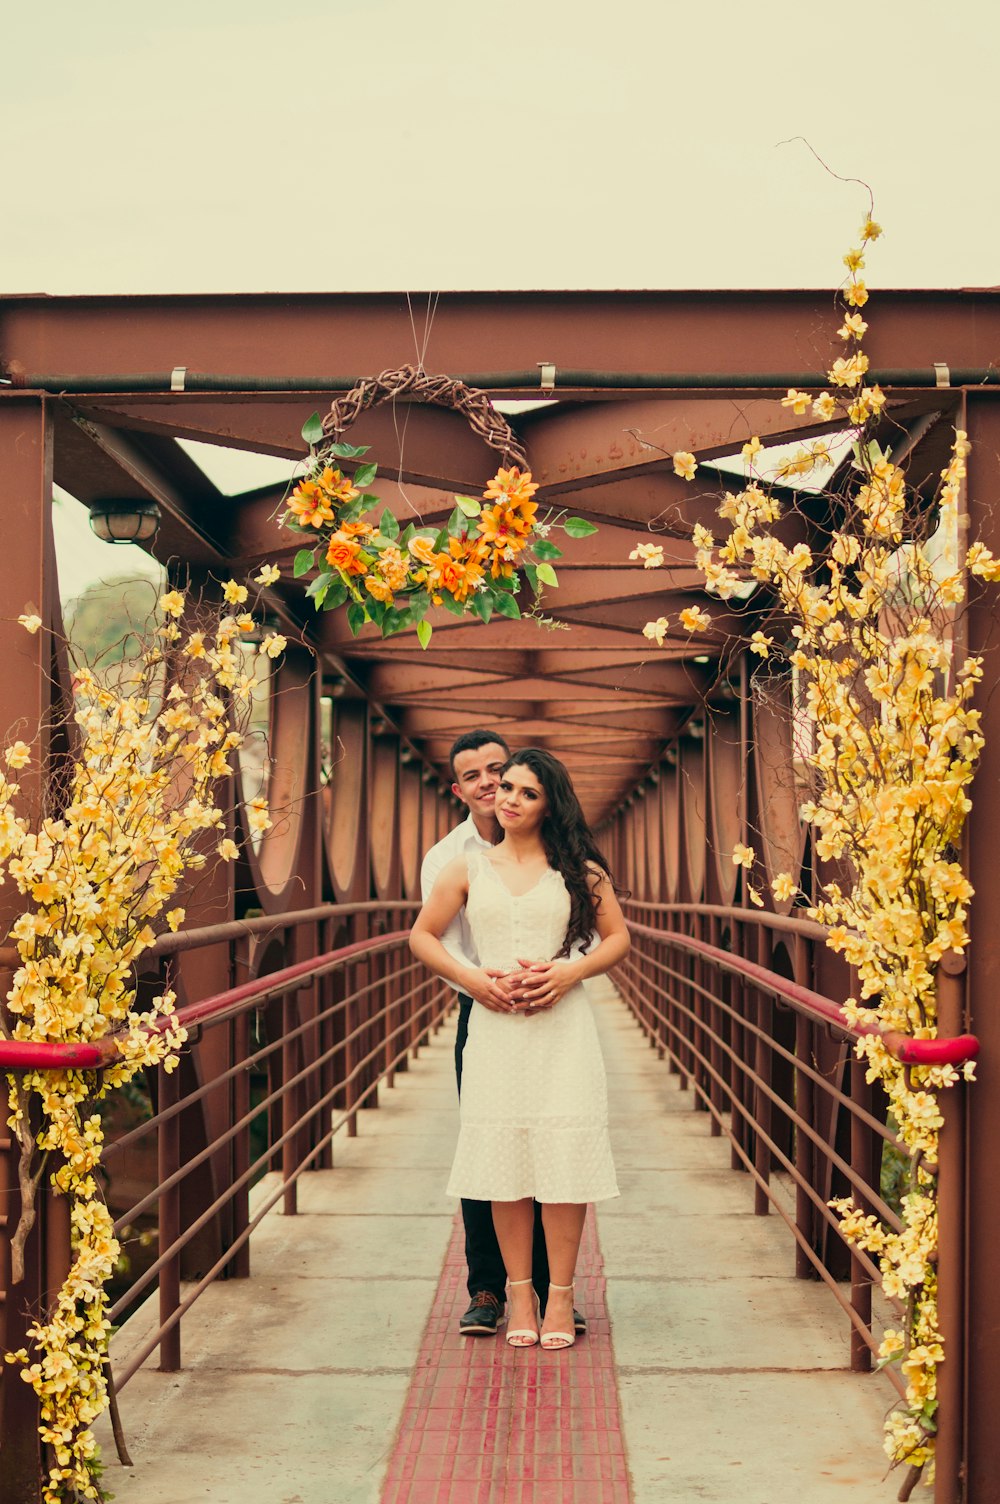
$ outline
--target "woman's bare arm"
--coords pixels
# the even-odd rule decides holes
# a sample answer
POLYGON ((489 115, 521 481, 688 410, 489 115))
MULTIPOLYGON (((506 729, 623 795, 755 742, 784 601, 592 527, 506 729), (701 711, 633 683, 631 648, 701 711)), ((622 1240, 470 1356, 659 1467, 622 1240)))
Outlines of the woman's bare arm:
POLYGON ((494 1011, 510 1012, 511 992, 510 985, 501 974, 481 967, 471 967, 453 958, 441 943, 440 937, 465 903, 468 895, 468 870, 466 858, 460 857, 451 862, 442 870, 419 914, 410 935, 410 947, 413 954, 433 971, 484 1006, 494 1011))

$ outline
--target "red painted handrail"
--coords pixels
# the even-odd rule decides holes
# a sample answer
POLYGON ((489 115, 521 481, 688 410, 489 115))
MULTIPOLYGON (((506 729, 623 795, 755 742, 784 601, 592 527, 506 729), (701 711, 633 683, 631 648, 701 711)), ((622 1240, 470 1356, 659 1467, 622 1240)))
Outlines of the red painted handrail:
POLYGON ((960 1065, 975 1058, 979 1054, 980 1042, 976 1036, 966 1034, 950 1038, 918 1039, 893 1031, 882 1031, 873 1025, 852 1025, 846 1020, 842 1007, 831 1000, 772 971, 707 943, 674 931, 664 931, 629 921, 629 929, 637 935, 662 943, 667 943, 703 956, 729 972, 740 975, 758 987, 782 999, 798 1010, 837 1028, 850 1038, 857 1039, 865 1035, 880 1034, 889 1051, 902 1063, 918 1065, 960 1065))
MULTIPOLYGON (((289 990, 296 982, 310 980, 362 954, 375 954, 406 939, 410 931, 401 930, 350 944, 270 973, 179 1009, 172 1017, 158 1019, 151 1027, 154 1032, 163 1032, 177 1024, 190 1027, 216 1021, 289 990)), ((95 1043, 42 1043, 0 1040, 0 1068, 22 1070, 45 1069, 95 1069, 110 1063, 118 1053, 114 1034, 95 1043)))

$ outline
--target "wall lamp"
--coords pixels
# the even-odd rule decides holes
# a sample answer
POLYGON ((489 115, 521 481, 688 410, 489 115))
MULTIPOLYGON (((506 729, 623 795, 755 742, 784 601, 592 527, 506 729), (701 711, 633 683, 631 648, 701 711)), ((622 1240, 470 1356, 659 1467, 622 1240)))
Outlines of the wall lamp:
POLYGON ((160 523, 160 508, 154 500, 137 499, 99 499, 89 503, 90 523, 92 531, 102 541, 113 544, 144 543, 154 536, 160 523))

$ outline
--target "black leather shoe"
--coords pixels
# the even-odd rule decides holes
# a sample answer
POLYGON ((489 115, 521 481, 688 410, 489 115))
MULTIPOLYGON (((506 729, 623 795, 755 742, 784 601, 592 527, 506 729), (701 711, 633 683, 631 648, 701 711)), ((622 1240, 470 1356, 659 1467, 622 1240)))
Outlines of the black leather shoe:
POLYGON ((499 1323, 504 1313, 504 1301, 488 1291, 479 1291, 472 1298, 470 1306, 460 1318, 459 1326, 461 1335, 496 1335, 499 1323))

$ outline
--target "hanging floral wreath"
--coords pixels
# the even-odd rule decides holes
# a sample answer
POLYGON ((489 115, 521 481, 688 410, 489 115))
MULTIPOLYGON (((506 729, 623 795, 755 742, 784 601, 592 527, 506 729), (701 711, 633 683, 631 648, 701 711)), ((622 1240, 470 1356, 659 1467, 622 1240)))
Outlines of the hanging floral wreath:
POLYGON ((422 648, 429 646, 433 628, 426 616, 432 605, 488 623, 493 615, 521 618, 517 596, 526 582, 534 597, 527 614, 541 621, 539 606, 544 587, 559 584, 553 564, 563 553, 549 536, 557 527, 574 539, 597 532, 593 523, 552 510, 539 517, 538 489, 517 439, 485 394, 445 377, 429 377, 411 366, 362 383, 333 405, 325 420, 314 414, 301 431, 311 450, 306 474, 293 488, 279 522, 308 541, 294 557, 294 577, 315 573, 305 592, 317 611, 346 605, 348 626, 355 637, 366 623, 374 623, 385 638, 414 626, 422 648), (363 409, 402 395, 461 411, 475 431, 505 459, 479 498, 457 494, 453 511, 441 528, 410 523, 404 529, 388 507, 372 520, 381 500, 371 489, 378 467, 366 459, 370 449, 345 442, 339 437, 363 409))

